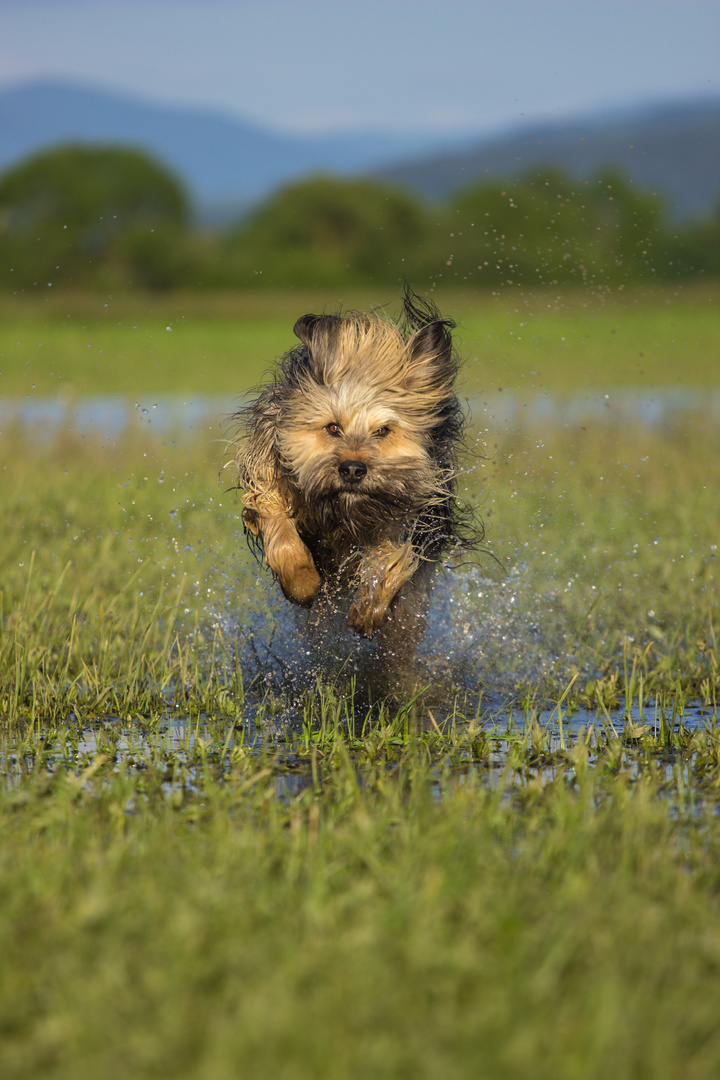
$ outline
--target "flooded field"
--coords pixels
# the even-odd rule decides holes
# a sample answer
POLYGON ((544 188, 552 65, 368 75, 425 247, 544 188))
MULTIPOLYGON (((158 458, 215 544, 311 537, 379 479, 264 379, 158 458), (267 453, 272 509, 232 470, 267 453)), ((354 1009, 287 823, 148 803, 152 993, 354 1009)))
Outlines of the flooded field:
POLYGON ((439 572, 418 657, 411 669, 397 669, 376 643, 359 639, 346 628, 344 611, 320 625, 313 615, 290 607, 274 590, 267 576, 257 576, 245 593, 243 614, 233 609, 234 580, 205 590, 210 600, 203 621, 184 638, 198 681, 213 687, 205 703, 183 694, 174 679, 151 691, 152 707, 139 713, 105 715, 95 706, 88 686, 77 685, 74 708, 48 725, 42 719, 4 734, 0 742, 0 772, 10 789, 35 772, 93 774, 97 763, 125 773, 155 776, 171 799, 200 787, 209 773, 215 782, 234 784, 238 763, 271 766, 279 797, 291 798, 322 783, 326 762, 343 746, 361 779, 370 759, 390 772, 421 744, 431 767, 427 780, 441 793, 473 773, 481 784, 526 785, 530 779, 574 778, 579 747, 585 763, 638 776, 648 764, 668 776, 696 768, 720 749, 717 703, 712 693, 703 700, 679 687, 645 689, 646 674, 631 643, 624 641, 623 675, 603 679, 571 639, 568 630, 547 629, 552 597, 532 596, 519 574, 495 582, 472 566, 439 572))
MULTIPOLYGON (((506 393, 468 401, 471 418, 465 487, 479 491, 478 511, 485 521, 487 543, 462 563, 438 571, 425 631, 413 671, 396 671, 377 647, 346 630, 343 612, 321 619, 290 607, 246 550, 236 511, 222 519, 208 494, 178 495, 198 490, 196 468, 183 476, 174 464, 201 443, 204 457, 221 461, 226 415, 218 398, 160 398, 147 406, 111 397, 1 402, 0 418, 6 429, 30 435, 39 458, 45 445, 74 439, 110 463, 111 476, 119 471, 111 446, 138 447, 146 477, 133 472, 117 487, 134 495, 120 500, 126 530, 141 524, 142 539, 132 538, 181 585, 165 656, 155 659, 156 678, 142 676, 144 700, 152 706, 135 731, 119 714, 108 719, 97 706, 97 683, 78 677, 63 688, 68 708, 52 713, 80 755, 90 755, 100 732, 135 760, 153 752, 157 741, 193 757, 194 740, 223 748, 221 762, 237 750, 262 755, 264 743, 288 740, 289 761, 302 732, 316 734, 323 722, 314 712, 317 693, 335 695, 335 726, 352 724, 351 738, 370 726, 394 724, 393 713, 407 717, 410 700, 415 724, 455 738, 469 726, 492 736, 495 756, 541 732, 550 754, 578 735, 620 740, 637 729, 665 742, 677 728, 695 730, 714 723, 712 630, 697 655, 708 676, 688 689, 687 680, 659 684, 651 672, 670 630, 660 602, 648 599, 632 618, 606 620, 605 655, 598 653, 599 606, 607 604, 607 574, 618 577, 615 606, 639 573, 649 587, 643 547, 655 564, 667 542, 644 506, 644 472, 659 465, 656 450, 671 436, 682 448, 691 433, 717 428, 718 394, 666 389, 647 394, 533 395, 523 398, 506 393), (628 540, 602 549, 603 495, 568 513, 569 504, 579 500, 575 462, 564 473, 543 464, 559 460, 547 451, 559 442, 565 456, 591 432, 593 456, 602 444, 622 449, 632 431, 627 461, 608 462, 611 484, 618 483, 613 515, 622 512, 628 540), (516 518, 518 492, 523 500, 524 537, 513 541, 497 535, 498 500, 508 498, 503 516, 516 518), (191 667, 198 682, 211 686, 212 709, 200 700, 192 716, 183 716, 182 696, 191 667), (588 566, 586 538, 607 567, 588 566), (517 460, 508 490, 502 470, 517 460), (158 520, 169 535, 146 532, 158 520), (601 516, 588 528, 584 508, 601 516), (214 537, 210 545, 200 539, 209 526, 214 537)), ((717 547, 711 543, 696 555, 711 573, 717 547)), ((140 552, 136 560, 143 569, 149 556, 140 552)), ((588 460, 590 485, 599 483, 588 460)), ((143 622, 142 599, 135 618, 143 622)), ((676 550, 681 560, 694 553, 676 550)))
MULTIPOLYGON (((438 572, 418 656, 404 665, 346 629, 344 612, 309 614, 289 606, 245 543, 237 494, 221 476, 228 417, 239 398, 203 391, 193 350, 218 340, 211 325, 127 334, 121 349, 108 323, 101 341, 76 331, 75 387, 97 368, 100 394, 53 396, 50 376, 33 391, 37 338, 12 330, 15 392, 0 399, 3 518, 0 524, 0 1073, 5 1077, 236 1077, 239 1061, 251 1076, 288 1076, 288 1060, 317 1077, 468 1075, 711 1080, 720 1071, 720 745, 717 635, 720 433, 709 308, 700 331, 688 306, 680 333, 665 297, 657 312, 578 308, 545 316, 527 358, 520 340, 511 355, 515 376, 499 369, 515 312, 501 312, 490 343, 498 371, 485 392, 472 392, 460 494, 486 528, 478 550, 438 572), (627 344, 663 355, 662 377, 640 390, 627 344), (168 386, 184 339, 183 394, 155 394, 143 380, 151 348, 157 385, 168 386), (586 358, 577 370, 550 343, 568 337, 586 358), (133 357, 131 393, 124 372, 97 357, 133 357), (531 374, 551 354, 554 381, 531 374)), ((232 344, 239 329, 227 319, 225 386, 234 378, 232 344)))

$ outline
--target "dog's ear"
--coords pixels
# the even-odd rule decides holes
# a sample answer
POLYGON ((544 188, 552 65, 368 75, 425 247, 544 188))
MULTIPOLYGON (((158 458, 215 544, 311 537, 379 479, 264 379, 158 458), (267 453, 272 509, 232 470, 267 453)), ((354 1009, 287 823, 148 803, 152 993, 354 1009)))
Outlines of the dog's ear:
POLYGON ((308 359, 312 368, 320 375, 324 369, 328 356, 331 352, 342 321, 337 315, 319 315, 307 314, 299 319, 294 326, 294 332, 308 349, 308 359))
POLYGON ((313 329, 315 325, 321 317, 313 314, 306 314, 297 320, 293 328, 294 333, 309 349, 311 342, 313 329))
POLYGON ((408 351, 411 381, 419 380, 423 384, 437 387, 444 384, 451 384, 456 374, 457 365, 453 356, 450 326, 443 319, 436 319, 414 333, 408 343, 408 351))
POLYGON ((341 320, 337 315, 322 315, 306 314, 296 321, 293 330, 294 334, 309 348, 311 348, 313 339, 321 335, 327 337, 338 328, 341 320))

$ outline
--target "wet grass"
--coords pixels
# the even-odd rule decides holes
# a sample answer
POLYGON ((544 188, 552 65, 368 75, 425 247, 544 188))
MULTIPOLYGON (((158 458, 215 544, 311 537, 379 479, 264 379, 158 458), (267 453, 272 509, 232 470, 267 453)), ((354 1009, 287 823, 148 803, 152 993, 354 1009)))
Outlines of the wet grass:
MULTIPOLYGON (((440 577, 416 688, 376 697, 316 654, 308 661, 305 639, 244 546, 236 496, 215 483, 223 443, 182 432, 161 437, 139 424, 117 439, 87 432, 6 430, 0 450, 4 508, 0 561, 0 1071, 3 1077, 502 1077, 714 1078, 720 1069, 720 743, 716 630, 720 470, 720 433, 700 408, 653 425, 561 419, 551 427, 521 418, 494 426, 489 413, 476 418, 464 491, 485 519, 489 553, 440 577)), ((663 326, 664 306, 644 336, 663 326)))
POLYGON ((0 798, 2 1064, 3 1076, 228 1077, 526 1076, 541 1077, 712 1077, 720 1064, 717 1018, 720 965, 719 735, 714 723, 670 752, 647 732, 625 739, 581 738, 557 752, 541 735, 503 747, 482 727, 426 735, 394 716, 354 741, 333 723, 296 736, 292 750, 266 737, 255 754, 203 725, 173 749, 151 726, 119 751, 109 725, 85 751, 61 725, 25 747, 24 777, 11 783, 0 798))

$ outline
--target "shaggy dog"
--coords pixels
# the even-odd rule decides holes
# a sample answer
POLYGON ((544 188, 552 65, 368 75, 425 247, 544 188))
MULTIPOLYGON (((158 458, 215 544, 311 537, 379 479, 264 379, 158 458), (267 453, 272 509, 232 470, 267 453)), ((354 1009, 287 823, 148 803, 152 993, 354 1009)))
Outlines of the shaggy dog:
POLYGON ((473 539, 456 499, 457 447, 463 424, 462 411, 453 388, 458 364, 452 348, 452 321, 441 318, 435 306, 406 291, 402 315, 396 323, 376 312, 302 316, 293 329, 302 344, 284 356, 273 379, 236 416, 240 429, 236 445, 237 486, 245 490, 243 520, 251 545, 262 554, 288 600, 302 606, 344 605, 349 627, 368 638, 377 633, 397 654, 412 652, 422 632, 431 576, 443 552, 473 539))

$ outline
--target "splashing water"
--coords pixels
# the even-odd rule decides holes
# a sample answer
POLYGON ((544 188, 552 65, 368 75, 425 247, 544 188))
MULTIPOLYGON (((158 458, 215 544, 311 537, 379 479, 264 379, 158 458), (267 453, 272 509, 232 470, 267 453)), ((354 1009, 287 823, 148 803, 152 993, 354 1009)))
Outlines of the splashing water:
MULTIPOLYGON (((449 707, 457 691, 471 698, 513 694, 520 685, 565 677, 569 664, 569 651, 551 647, 544 624, 552 613, 551 599, 534 595, 521 567, 513 568, 500 583, 485 574, 480 566, 471 565, 458 568, 440 567, 435 580, 425 627, 412 677, 415 687, 430 686, 436 698, 445 699, 449 707)), ((305 611, 286 602, 267 574, 256 574, 250 583, 246 572, 230 564, 218 571, 216 583, 208 590, 211 598, 205 641, 219 631, 225 642, 232 642, 246 685, 254 696, 269 691, 296 702, 319 681, 344 684, 353 679, 361 692, 371 686, 392 685, 398 673, 379 641, 360 638, 347 627, 345 610, 305 611), (242 604, 238 604, 238 579, 242 579, 242 604)))

